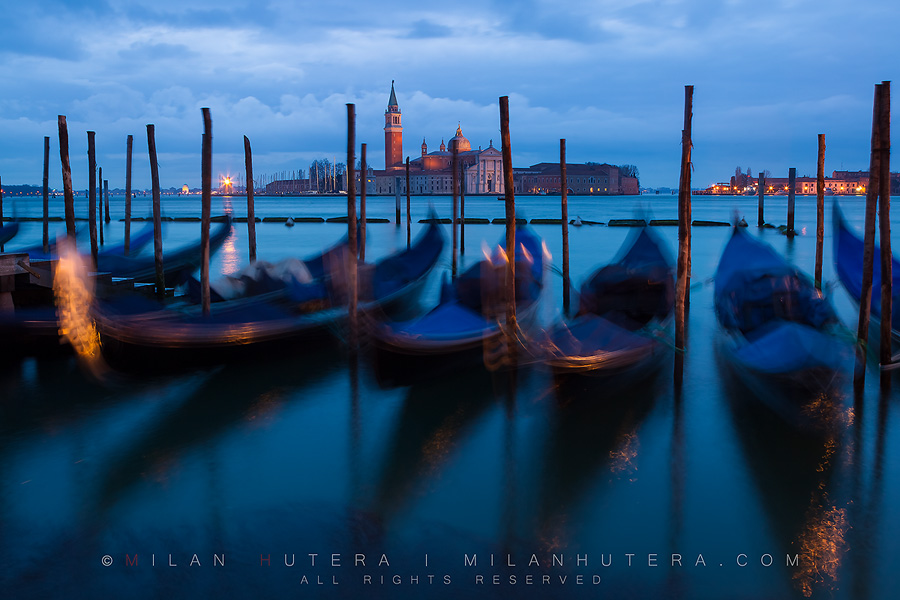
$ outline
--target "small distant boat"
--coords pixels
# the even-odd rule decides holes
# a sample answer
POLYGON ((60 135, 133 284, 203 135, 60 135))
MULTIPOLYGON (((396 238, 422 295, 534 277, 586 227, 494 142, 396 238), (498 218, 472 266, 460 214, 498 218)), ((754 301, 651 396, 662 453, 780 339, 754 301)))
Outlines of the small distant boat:
POLYGON ((295 223, 292 217, 288 217, 285 223, 285 226, 289 227, 293 227, 295 224, 295 223))
POLYGON ((810 279, 782 257, 770 246, 752 236, 744 229, 735 227, 721 258, 715 277, 714 299, 717 316, 724 333, 722 353, 737 376, 749 386, 772 409, 794 424, 816 417, 804 403, 833 390, 852 357, 852 349, 833 308, 810 279))
MULTIPOLYGON (((856 304, 860 302, 862 282, 864 241, 850 229, 836 201, 833 206, 834 250, 836 269, 840 281, 856 304)), ((900 340, 900 288, 900 262, 892 256, 892 335, 895 340, 900 340)), ((881 282, 880 247, 875 244, 873 270, 871 308, 871 316, 876 319, 880 319, 881 313, 880 291, 881 282)))
MULTIPOLYGON (((504 278, 507 266, 505 253, 499 247, 496 252, 468 269, 451 283, 445 275, 438 304, 423 316, 411 320, 382 322, 374 326, 376 357, 381 373, 398 374, 405 379, 403 372, 416 374, 419 370, 451 370, 464 365, 473 366, 492 362, 494 349, 499 355, 506 308, 504 278)), ((515 268, 517 321, 520 327, 527 328, 536 316, 538 301, 542 290, 546 255, 542 240, 529 228, 519 225, 516 234, 515 268)))
POLYGON ((671 324, 674 307, 674 269, 672 260, 658 235, 645 226, 633 232, 623 246, 618 259, 594 272, 580 289, 578 310, 574 319, 554 326, 548 336, 545 362, 558 375, 583 375, 600 376, 643 375, 658 365, 662 356, 670 353, 671 345, 664 344, 659 335, 671 324))
POLYGON ((582 226, 583 224, 582 219, 581 221, 580 216, 576 216, 576 218, 572 221, 572 225, 578 227, 582 226))

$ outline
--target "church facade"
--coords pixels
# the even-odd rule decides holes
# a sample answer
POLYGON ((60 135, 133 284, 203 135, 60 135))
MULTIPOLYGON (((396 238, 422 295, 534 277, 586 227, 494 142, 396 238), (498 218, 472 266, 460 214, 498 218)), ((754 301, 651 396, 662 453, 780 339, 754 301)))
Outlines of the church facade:
MULTIPOLYGON (((435 194, 452 194, 453 148, 457 151, 457 168, 461 171, 462 191, 467 194, 505 194, 501 151, 490 142, 487 148, 479 147, 473 150, 470 142, 463 134, 459 125, 448 145, 442 140, 438 149, 430 152, 424 138, 421 147, 421 155, 409 161, 409 181, 410 193, 418 195, 435 194)), ((402 151, 402 117, 392 81, 391 91, 385 116, 385 169, 381 171, 371 171, 366 191, 378 194, 406 194, 406 166, 402 151)))

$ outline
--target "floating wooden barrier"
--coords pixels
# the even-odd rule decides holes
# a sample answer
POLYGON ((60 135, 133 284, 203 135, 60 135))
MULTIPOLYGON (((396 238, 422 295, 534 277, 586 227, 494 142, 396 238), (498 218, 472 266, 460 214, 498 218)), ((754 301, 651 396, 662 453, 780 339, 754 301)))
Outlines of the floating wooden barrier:
POLYGON ((348 217, 346 216, 340 216, 338 217, 332 217, 325 219, 326 224, 327 223, 348 223, 348 217))
POLYGON ((467 217, 462 220, 463 223, 468 224, 490 224, 490 219, 483 218, 467 217))
MULTIPOLYGON (((244 223, 248 222, 248 217, 235 217, 234 219, 233 217, 233 222, 238 223, 244 223)), ((258 217, 255 217, 254 220, 255 223, 259 223, 262 222, 262 219, 258 217)))
POLYGON ((200 222, 202 218, 198 217, 174 217, 171 219, 175 222, 200 222))
MULTIPOLYGON (((612 219, 608 221, 607 225, 611 227, 642 227, 648 225, 644 219, 612 219)), ((582 220, 583 225, 586 221, 582 220)))
POLYGON ((529 224, 536 225, 562 225, 562 219, 550 218, 537 218, 531 220, 529 224))
POLYGON ((650 221, 649 222, 649 226, 678 226, 678 219, 655 219, 650 221))
POLYGON ((717 221, 695 220, 692 222, 692 226, 699 227, 730 227, 732 223, 717 221))
POLYGON ((390 219, 386 218, 369 218, 367 217, 364 222, 367 223, 390 223, 390 219))
POLYGON ((430 223, 447 224, 451 224, 451 218, 429 218, 427 219, 423 219, 419 220, 419 223, 430 223))
MULTIPOLYGON (((492 224, 506 224, 507 222, 506 218, 496 218, 491 221, 492 224)), ((516 218, 515 221, 518 224, 527 224, 527 219, 521 218, 516 218)))

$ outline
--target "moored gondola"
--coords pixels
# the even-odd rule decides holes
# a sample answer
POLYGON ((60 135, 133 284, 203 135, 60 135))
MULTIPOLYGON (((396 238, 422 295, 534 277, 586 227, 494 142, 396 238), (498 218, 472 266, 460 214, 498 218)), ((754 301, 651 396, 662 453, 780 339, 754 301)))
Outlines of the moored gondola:
POLYGON ((736 227, 722 255, 715 277, 715 304, 717 316, 725 334, 721 345, 722 355, 735 374, 778 414, 796 425, 815 425, 817 400, 835 391, 845 370, 851 366, 852 345, 833 308, 810 279, 763 242, 754 238, 744 230, 736 227))
MULTIPOLYGON (((212 303, 209 315, 204 315, 200 305, 185 300, 172 304, 162 304, 140 297, 130 297, 109 302, 97 301, 92 310, 104 357, 116 367, 128 370, 225 362, 233 358, 275 349, 291 351, 302 349, 307 342, 342 334, 347 320, 346 252, 348 247, 344 244, 310 260, 311 272, 316 273, 321 262, 323 276, 308 281, 284 280, 280 286, 212 303)), ((416 300, 443 248, 444 238, 439 225, 431 224, 410 249, 382 259, 370 267, 360 269, 359 311, 363 313, 381 314, 402 308, 416 300)))
MULTIPOLYGON (((507 269, 507 256, 500 247, 462 273, 452 283, 445 275, 438 304, 425 314, 410 320, 374 323, 373 335, 377 373, 383 382, 391 384, 412 381, 424 374, 482 364, 492 368, 502 363, 504 353, 503 336, 506 320, 506 292, 504 283, 507 269)), ((535 320, 548 256, 542 241, 530 228, 519 226, 516 233, 515 268, 515 296, 518 326, 527 330, 535 320)))
POLYGON ((645 227, 632 233, 616 260, 594 272, 581 287, 577 313, 573 319, 556 325, 549 332, 545 346, 544 362, 558 375, 587 375, 606 378, 626 379, 643 376, 660 364, 662 357, 670 353, 672 346, 664 340, 666 329, 672 321, 674 306, 674 265, 659 235, 645 227))

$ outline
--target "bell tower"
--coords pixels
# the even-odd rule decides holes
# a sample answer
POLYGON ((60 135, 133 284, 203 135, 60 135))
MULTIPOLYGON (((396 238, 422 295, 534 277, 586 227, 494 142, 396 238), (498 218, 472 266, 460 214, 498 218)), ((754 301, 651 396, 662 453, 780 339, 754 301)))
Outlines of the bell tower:
POLYGON ((385 112, 385 170, 398 169, 403 166, 402 133, 401 114, 394 89, 394 82, 392 79, 392 84, 390 96, 387 108, 385 112))

